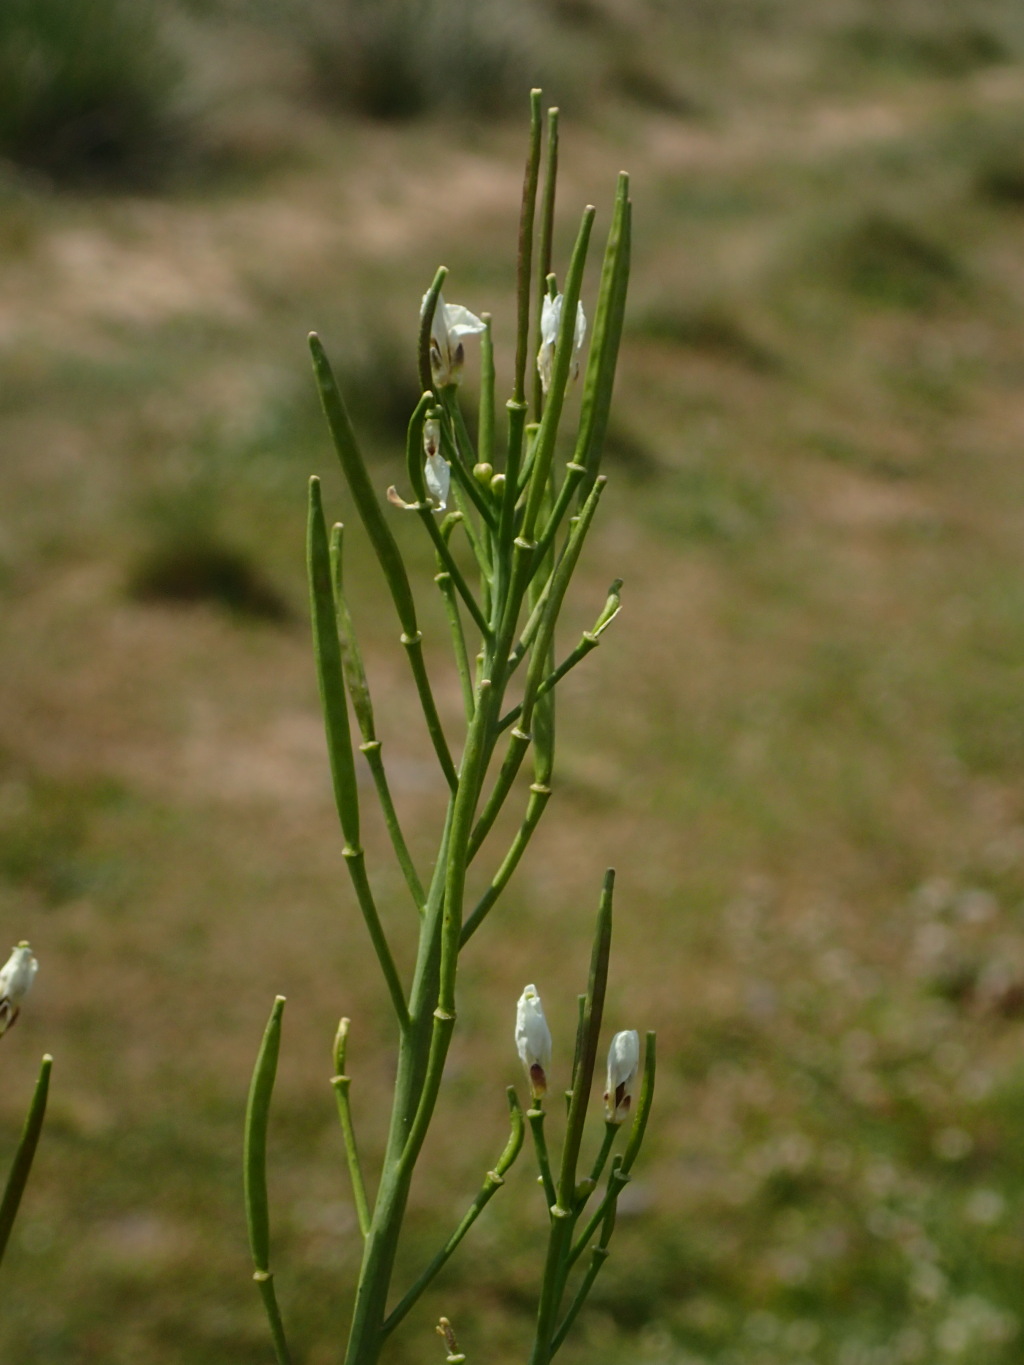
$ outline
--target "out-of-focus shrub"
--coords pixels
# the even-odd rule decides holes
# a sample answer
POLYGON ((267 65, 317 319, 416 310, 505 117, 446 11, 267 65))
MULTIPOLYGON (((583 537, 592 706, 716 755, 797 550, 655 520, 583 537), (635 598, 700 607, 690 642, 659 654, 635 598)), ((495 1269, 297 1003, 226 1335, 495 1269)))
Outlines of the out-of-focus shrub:
POLYGON ((840 282, 851 292, 872 301, 910 308, 925 309, 962 288, 965 282, 965 272, 960 262, 950 249, 909 223, 880 212, 869 212, 849 227, 834 245, 833 265, 840 282))
POLYGON ((545 51, 542 19, 528 0, 313 0, 301 10, 300 20, 319 92, 331 103, 372 118, 388 120, 408 119, 434 112, 494 117, 521 106, 525 91, 551 75, 545 51))
POLYGON ((181 138, 182 126, 177 103, 183 76, 182 63, 165 38, 157 12, 149 0, 2 0, 0 7, 0 157, 48 175, 62 184, 146 184, 160 177, 181 138))
POLYGON ((130 572, 128 586, 129 594, 138 600, 193 605, 210 603, 224 607, 240 616, 283 623, 292 620, 291 610, 286 600, 256 562, 245 552, 220 540, 200 527, 190 535, 179 539, 164 538, 153 543, 142 553, 130 572))
POLYGON ((850 51, 867 62, 922 74, 943 77, 960 77, 984 67, 1008 60, 1011 55, 999 32, 978 23, 942 24, 917 28, 894 22, 890 17, 886 22, 861 24, 847 30, 844 36, 850 51))

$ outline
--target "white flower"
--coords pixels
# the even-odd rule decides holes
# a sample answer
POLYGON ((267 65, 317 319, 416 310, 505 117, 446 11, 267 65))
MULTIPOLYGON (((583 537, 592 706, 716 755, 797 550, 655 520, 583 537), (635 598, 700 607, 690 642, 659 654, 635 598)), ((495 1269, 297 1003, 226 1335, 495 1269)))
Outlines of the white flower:
POLYGON ((632 1094, 632 1085, 639 1067, 640 1055, 639 1034, 635 1029, 616 1033, 611 1042, 608 1057, 607 1088, 604 1098, 607 1122, 620 1123, 628 1116, 632 1094))
POLYGON ((541 1098, 547 1091, 547 1070, 551 1063, 552 1041, 539 996, 533 984, 526 986, 517 1004, 515 1039, 519 1055, 529 1078, 533 1099, 541 1098))
MULTIPOLYGON (((547 393, 551 384, 553 360, 563 306, 563 295, 559 294, 553 299, 546 295, 543 301, 541 316, 541 345, 537 359, 537 366, 541 379, 543 392, 547 393)), ((573 379, 579 376, 579 359, 586 333, 586 321, 582 303, 578 303, 574 334, 571 374, 573 379)))
POLYGON ((439 422, 433 418, 427 418, 424 423, 423 438, 425 458, 424 477, 428 498, 426 503, 405 501, 393 485, 386 490, 387 501, 401 510, 423 511, 429 505, 436 511, 444 511, 447 506, 447 500, 451 479, 451 468, 440 452, 441 435, 439 422))
POLYGON ((0 970, 0 1037, 17 1020, 20 1003, 31 987, 38 969, 38 964, 27 942, 21 941, 12 951, 10 958, 0 970))
POLYGON ((446 509, 451 477, 450 467, 440 452, 440 425, 434 418, 428 418, 424 424, 424 440, 425 462, 424 476, 428 492, 437 509, 442 511, 446 509))
MULTIPOLYGON (((458 383, 464 360, 463 337, 479 334, 486 330, 486 324, 462 305, 445 303, 443 296, 438 294, 431 329, 430 357, 432 377, 435 385, 439 388, 458 383)), ((429 293, 424 295, 421 307, 421 317, 425 308, 429 293)))

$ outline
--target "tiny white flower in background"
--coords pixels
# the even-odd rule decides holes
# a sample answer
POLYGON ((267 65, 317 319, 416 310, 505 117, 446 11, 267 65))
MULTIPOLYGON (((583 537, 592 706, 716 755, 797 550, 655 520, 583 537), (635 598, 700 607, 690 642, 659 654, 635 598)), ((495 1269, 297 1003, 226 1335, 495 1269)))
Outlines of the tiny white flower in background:
MULTIPOLYGON (((479 334, 486 330, 485 323, 461 304, 445 304, 443 296, 439 294, 432 321, 431 332, 430 359, 433 381, 439 388, 458 383, 464 360, 463 337, 479 334)), ((421 307, 421 317, 426 304, 429 293, 424 295, 421 307)))
POLYGON ((622 1123, 628 1115, 632 1096, 632 1086, 639 1068, 640 1054, 639 1034, 635 1029, 617 1033, 613 1038, 609 1050, 608 1058, 607 1089, 604 1097, 607 1122, 622 1123))
POLYGON ((539 996, 533 984, 526 986, 517 1004, 515 1039, 519 1055, 529 1078, 533 1099, 541 1098, 547 1091, 547 1070, 551 1063, 552 1041, 539 996))
POLYGON ((13 949, 10 957, 0 971, 0 1037, 17 1020, 20 1003, 31 987, 38 969, 38 964, 27 942, 22 941, 13 949))
POLYGON ((451 477, 450 467, 440 452, 440 425, 435 419, 429 418, 424 423, 425 478, 426 486, 432 500, 441 512, 446 509, 451 477))
MULTIPOLYGON (((563 305, 563 295, 559 294, 553 299, 546 295, 543 300, 541 316, 541 345, 537 359, 537 366, 541 379, 543 392, 547 393, 551 382, 554 353, 560 324, 563 305)), ((586 334, 586 320, 581 301, 577 306, 577 313, 575 322, 571 374, 574 380, 579 375, 579 359, 586 334)))

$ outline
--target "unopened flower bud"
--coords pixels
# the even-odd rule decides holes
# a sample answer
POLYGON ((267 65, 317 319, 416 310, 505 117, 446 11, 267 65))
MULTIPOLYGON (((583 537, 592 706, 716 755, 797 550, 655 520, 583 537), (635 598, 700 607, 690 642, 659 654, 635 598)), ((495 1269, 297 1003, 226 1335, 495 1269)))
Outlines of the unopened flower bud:
POLYGON ((474 478, 485 487, 489 487, 494 474, 493 467, 490 463, 485 462, 481 462, 474 465, 473 472, 474 478))
POLYGON ((21 941, 12 951, 10 958, 0 970, 0 1036, 13 1025, 18 1016, 21 1002, 31 987, 38 969, 38 964, 27 941, 21 941))
POLYGON ((540 998, 533 984, 526 986, 517 1004, 515 1039, 518 1052, 529 1079, 532 1098, 539 1099, 547 1092, 547 1070, 550 1066, 552 1047, 551 1035, 544 1014, 540 998))
POLYGON ((619 1124, 628 1117, 632 1095, 632 1087, 639 1067, 640 1053, 639 1034, 635 1029, 616 1033, 610 1045, 608 1057, 607 1088, 604 1097, 606 1118, 608 1122, 619 1124))
POLYGON ((502 473, 495 473, 491 481, 491 491, 496 495, 500 494, 504 489, 506 481, 506 476, 502 473))

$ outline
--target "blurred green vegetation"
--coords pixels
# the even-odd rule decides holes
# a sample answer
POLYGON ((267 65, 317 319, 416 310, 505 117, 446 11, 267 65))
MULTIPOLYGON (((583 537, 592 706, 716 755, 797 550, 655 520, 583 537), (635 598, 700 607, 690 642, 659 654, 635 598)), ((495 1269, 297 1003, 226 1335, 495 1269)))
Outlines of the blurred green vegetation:
MULTIPOLYGON (((634 174, 637 264, 604 502, 566 639, 591 622, 613 574, 625 577, 624 608, 597 655, 567 681, 557 794, 503 912, 469 958, 451 1074, 398 1272, 403 1283, 459 1218, 503 1143, 503 1085, 519 1078, 511 1038, 514 999, 530 979, 542 990, 564 1068, 602 860, 616 862, 621 892, 609 1024, 660 1030, 664 1061, 651 1147, 624 1204, 623 1228, 566 1364, 717 1365, 1013 1365, 1024 1334, 1024 495, 1023 11, 1017 3, 644 3, 592 0, 502 7, 512 24, 479 24, 489 7, 289 6, 222 0, 150 8, 12 1, 0 14, 0 168, 0 925, 38 950, 40 979, 3 1051, 0 1147, 13 1147, 41 1051, 55 1053, 50 1118, 5 1268, 2 1359, 58 1365, 221 1365, 270 1357, 246 1262, 238 1151, 248 1073, 273 994, 290 996, 271 1141, 276 1259, 284 1308, 307 1365, 337 1360, 357 1248, 328 1078, 337 1016, 352 1016, 353 1106, 369 1162, 382 1146, 392 1050, 383 1001, 344 886, 303 614, 304 479, 323 474, 330 515, 350 521, 305 366, 304 332, 320 331, 343 377, 383 487, 400 481, 418 302, 439 261, 451 267, 450 299, 494 314, 500 372, 507 382, 522 125, 505 101, 539 69, 567 110, 557 248, 562 262, 580 204, 606 206, 619 164, 634 174), (434 37, 381 60, 421 22, 434 37)), ((524 1162, 394 1345, 397 1365, 437 1359, 431 1321, 449 1315, 470 1358, 518 1359, 534 1308, 541 1209, 524 1162)), ((396 635, 367 550, 353 526, 345 546, 386 755, 416 857, 429 856, 441 801, 428 747, 413 725, 396 635)), ((421 584, 427 645, 441 659, 431 556, 408 519, 396 520, 421 584)), ((380 830, 368 819, 367 850, 389 923, 398 935, 405 903, 380 830)), ((443 675, 445 718, 459 709, 455 680, 443 675)))
POLYGON ((138 184, 160 179, 184 133, 176 103, 185 76, 183 63, 162 32, 160 10, 149 0, 7 0, 0 10, 0 155, 63 183, 138 184))

